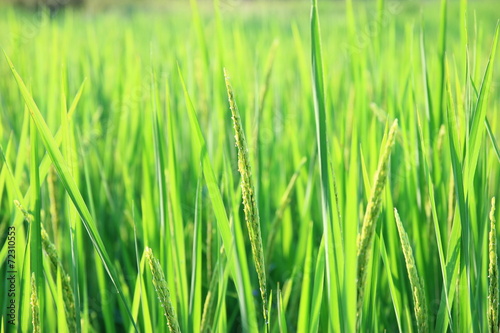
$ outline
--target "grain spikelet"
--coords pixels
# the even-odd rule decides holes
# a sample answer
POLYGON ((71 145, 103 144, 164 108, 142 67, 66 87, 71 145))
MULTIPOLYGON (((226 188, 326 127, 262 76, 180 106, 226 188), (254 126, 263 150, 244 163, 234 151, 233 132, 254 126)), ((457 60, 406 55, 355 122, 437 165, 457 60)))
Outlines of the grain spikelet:
POLYGON ((447 218, 448 232, 451 232, 451 230, 453 222, 456 203, 456 199, 455 188, 454 178, 451 171, 449 179, 448 201, 448 216, 447 218))
POLYGON ((74 333, 77 329, 76 322, 76 311, 75 300, 73 290, 71 286, 71 282, 70 277, 66 272, 59 258, 54 244, 50 240, 48 235, 46 231, 42 225, 41 237, 42 235, 42 245, 45 252, 48 256, 54 270, 59 270, 61 274, 62 280, 63 295, 64 304, 66 315, 66 319, 69 331, 74 333))
POLYGON ((224 74, 235 134, 236 145, 238 152, 238 167, 241 177, 242 200, 243 202, 245 217, 251 245, 254 263, 255 264, 258 277, 261 296, 263 304, 263 315, 267 324, 266 277, 264 255, 261 234, 259 214, 255 196, 255 188, 253 183, 247 145, 242 127, 240 116, 226 70, 224 70, 224 74))
POLYGON ((17 200, 14 200, 14 203, 19 210, 23 215, 26 222, 31 223, 33 220, 33 216, 29 211, 25 210, 21 203, 17 200))
POLYGON ((489 236, 489 263, 488 276, 489 280, 488 295, 488 323, 490 332, 498 332, 498 296, 499 292, 498 279, 498 272, 497 249, 496 238, 495 215, 495 198, 493 197, 491 201, 491 208, 489 217, 491 222, 489 236))
POLYGON ((437 147, 439 154, 441 154, 445 137, 446 133, 446 128, 444 124, 442 124, 439 131, 437 141, 437 147))
MULTIPOLYGON (((55 184, 56 174, 54 167, 52 166, 49 170, 47 177, 50 207, 50 214, 52 222, 52 227, 55 235, 58 229, 59 223, 57 203, 56 194, 55 184)), ((57 244, 57 239, 56 242, 57 244)))
POLYGON ((407 235, 400 219, 397 209, 394 209, 394 213, 404 255, 409 279, 412 290, 414 305, 414 310, 416 318, 418 332, 421 333, 428 332, 428 327, 427 308, 424 289, 419 277, 415 263, 412 249, 407 235))
POLYGON ((205 300, 203 308, 202 317, 200 327, 200 332, 205 333, 212 332, 213 314, 215 310, 216 306, 215 301, 216 303, 216 293, 218 285, 219 277, 219 268, 216 268, 210 282, 209 287, 205 300))
POLYGON ((387 174, 387 169, 398 126, 398 121, 396 118, 391 127, 387 139, 386 144, 379 161, 372 190, 364 218, 361 232, 358 236, 357 245, 357 324, 359 329, 364 292, 368 265, 371 255, 371 250, 376 223, 377 218, 380 212, 380 208, 383 190, 386 182, 387 174))
POLYGON ((154 256, 152 251, 148 246, 145 250, 145 254, 148 261, 151 271, 153 279, 153 283, 161 305, 165 311, 165 315, 167 319, 167 324, 171 333, 175 333, 180 332, 180 330, 176 314, 171 301, 170 294, 164 275, 163 271, 158 260, 154 256))
POLYGON ((30 303, 32 311, 32 318, 33 332, 36 333, 40 333, 41 331, 40 319, 39 312, 39 303, 37 294, 36 283, 35 274, 33 271, 31 278, 31 292, 30 303))

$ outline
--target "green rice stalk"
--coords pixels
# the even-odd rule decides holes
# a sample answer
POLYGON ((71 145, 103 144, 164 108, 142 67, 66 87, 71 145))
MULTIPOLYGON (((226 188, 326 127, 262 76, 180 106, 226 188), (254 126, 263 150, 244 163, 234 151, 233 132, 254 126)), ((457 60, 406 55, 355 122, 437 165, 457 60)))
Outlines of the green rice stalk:
POLYGON ((32 311, 32 317, 33 333, 40 333, 41 331, 40 319, 39 308, 39 303, 37 293, 35 274, 33 271, 31 278, 31 294, 30 303, 32 311))
POLYGON ((42 246, 49 259, 55 271, 59 270, 61 274, 62 279, 63 297, 66 316, 67 325, 70 332, 76 332, 77 328, 76 315, 76 309, 74 293, 72 288, 70 276, 66 272, 58 256, 55 246, 51 241, 46 231, 42 225, 41 237, 42 235, 42 246))
POLYGON ((491 208, 489 217, 491 222, 489 236, 489 261, 488 276, 489 280, 488 295, 488 306, 487 311, 489 332, 498 332, 498 308, 499 302, 498 297, 499 293, 498 278, 497 244, 496 242, 495 211, 495 198, 493 197, 491 201, 491 208))
POLYGON ((161 305, 165 311, 165 315, 167 319, 167 324, 171 333, 181 332, 179 326, 176 314, 173 306, 171 301, 170 294, 164 275, 163 271, 158 260, 154 256, 152 250, 148 247, 146 247, 145 252, 146 257, 148 260, 151 271, 153 278, 153 283, 161 305))
POLYGON ((394 209, 394 213, 404 255, 409 279, 412 290, 414 305, 414 310, 417 323, 417 329, 419 333, 429 332, 428 325, 427 308, 424 289, 419 277, 415 263, 412 249, 406 232, 403 226, 399 215, 397 209, 394 209))
POLYGON ((366 278, 369 261, 371 256, 373 239, 375 232, 376 221, 380 211, 382 192, 386 182, 389 160, 394 143, 399 120, 395 119, 390 129, 388 137, 382 154, 379 160, 378 167, 376 172, 374 184, 366 210, 360 234, 358 235, 357 246, 357 328, 359 329, 364 293, 366 282, 366 278))
POLYGON ((263 304, 263 315, 267 324, 267 308, 266 285, 265 262, 261 234, 259 214, 255 194, 255 188, 253 183, 247 145, 241 123, 240 115, 236 104, 232 88, 225 68, 224 73, 226 85, 235 134, 236 146, 238 150, 238 167, 241 177, 241 183, 242 195, 245 217, 247 225, 254 262, 258 277, 261 296, 263 304))

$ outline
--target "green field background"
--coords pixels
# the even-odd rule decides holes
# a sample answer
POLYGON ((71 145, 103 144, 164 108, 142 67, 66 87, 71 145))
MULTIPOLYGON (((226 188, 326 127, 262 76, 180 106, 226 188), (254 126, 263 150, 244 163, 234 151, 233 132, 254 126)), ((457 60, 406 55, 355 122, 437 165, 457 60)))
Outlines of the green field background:
MULTIPOLYGON (((358 329, 363 332, 411 332, 419 330, 414 311, 414 300, 393 211, 396 207, 409 239, 426 300, 429 331, 488 332, 489 241, 491 198, 500 199, 500 58, 491 56, 500 13, 497 1, 436 1, 320 2, 321 42, 325 135, 327 146, 329 183, 322 182, 318 157, 318 134, 311 57, 316 55, 311 43, 311 3, 221 1, 212 2, 88 5, 49 13, 0 3, 0 45, 6 56, 0 56, 0 244, 10 225, 16 226, 18 331, 33 331, 30 276, 36 271, 43 332, 69 331, 58 270, 53 268, 36 235, 42 223, 70 280, 76 298, 77 328, 84 332, 134 332, 131 316, 141 332, 168 330, 143 249, 150 247, 161 264, 182 332, 198 332, 203 322, 213 332, 352 332, 356 326, 356 245, 389 127, 396 118, 399 125, 383 191, 358 329), (260 221, 269 307, 268 324, 264 319, 259 285, 243 208, 237 152, 223 69, 228 73, 246 137, 260 221), (59 133, 60 161, 47 153, 46 136, 59 133), (46 133, 30 118, 34 108, 27 97, 31 95, 48 127, 46 133), (76 201, 56 164, 62 164, 84 201, 76 201), (331 196, 326 204, 334 213, 326 219, 322 209, 322 192, 328 186, 331 196), (105 267, 110 265, 119 286, 119 295, 105 267), (11 60, 27 90, 12 74, 7 58, 11 60), (92 226, 103 243, 92 241, 92 233, 82 219, 92 226), (104 247, 110 259, 105 265, 98 254, 104 247), (223 206, 215 204, 214 193, 219 193, 223 206), (196 121, 206 145, 199 142, 196 121), (14 205, 16 199, 25 208, 25 214, 14 205), (228 242, 233 244, 232 253, 226 253, 228 242), (211 168, 215 182, 207 178, 211 168)), ((6 321, 7 294, 1 291, 1 332, 14 330, 6 321)), ((2 279, 6 274, 7 245, 2 245, 0 256, 2 279)))

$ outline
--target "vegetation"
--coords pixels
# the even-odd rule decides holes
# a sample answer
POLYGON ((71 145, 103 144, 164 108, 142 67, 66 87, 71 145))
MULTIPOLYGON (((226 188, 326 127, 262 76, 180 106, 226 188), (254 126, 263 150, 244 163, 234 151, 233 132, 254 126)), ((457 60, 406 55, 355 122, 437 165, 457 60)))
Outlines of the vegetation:
POLYGON ((114 8, 103 11, 66 10, 51 14, 0 5, 0 43, 6 57, 0 61, 0 271, 4 279, 9 269, 8 227, 15 227, 15 296, 1 292, 1 332, 168 332, 498 332, 498 259, 495 198, 500 196, 500 73, 497 52, 500 13, 495 2, 441 1, 441 5, 401 1, 293 3, 192 2, 188 5, 114 8), (16 308, 16 327, 8 323, 7 307, 13 298, 16 308))

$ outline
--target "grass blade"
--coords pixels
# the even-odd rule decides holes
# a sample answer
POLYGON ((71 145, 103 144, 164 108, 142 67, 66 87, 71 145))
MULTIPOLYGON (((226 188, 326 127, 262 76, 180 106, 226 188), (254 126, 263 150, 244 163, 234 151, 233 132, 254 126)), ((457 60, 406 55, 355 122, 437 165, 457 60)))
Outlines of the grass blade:
POLYGON ((340 293, 338 289, 341 284, 339 276, 343 276, 339 271, 339 267, 343 259, 343 253, 338 253, 334 241, 340 239, 339 228, 335 228, 337 233, 334 235, 332 200, 330 190, 333 186, 330 177, 330 164, 327 137, 326 96, 324 85, 324 80, 321 37, 318 7, 317 0, 311 0, 311 63, 312 69, 313 91, 314 110, 316 127, 316 140, 319 162, 319 166, 321 197, 321 211, 325 249, 326 276, 328 301, 330 312, 332 316, 329 321, 330 329, 337 331, 342 329, 352 331, 354 324, 342 319, 351 317, 338 314, 344 314, 348 309, 343 309, 343 304, 348 303, 339 301, 338 293, 340 293))
POLYGON ((281 291, 278 283, 277 296, 278 317, 278 321, 279 329, 280 333, 287 333, 288 331, 286 321, 285 309, 283 303, 282 291, 281 291))
POLYGON ((500 150, 498 146, 497 141, 491 128, 491 126, 487 118, 485 118, 485 125, 493 147, 494 151, 499 162, 500 162, 500 150))
MULTIPOLYGON (((38 137, 36 129, 33 122, 30 123, 31 149, 31 159, 30 172, 31 190, 33 209, 32 219, 30 225, 30 249, 31 259, 32 283, 36 283, 34 287, 32 284, 32 292, 34 292, 37 302, 38 313, 40 313, 40 306, 43 314, 44 298, 44 288, 45 286, 43 276, 43 260, 41 232, 41 194, 39 170, 38 137)), ((43 326, 44 318, 37 318, 38 330, 43 326)))
POLYGON ((500 26, 497 22, 496 30, 493 43, 488 61, 481 84, 476 105, 474 109, 472 121, 472 126, 470 130, 465 160, 465 174, 464 179, 466 183, 465 192, 467 196, 468 190, 473 188, 473 182, 479 156, 480 149, 485 128, 484 124, 486 120, 486 115, 487 105, 491 89, 492 77, 496 52, 499 36, 500 26))

